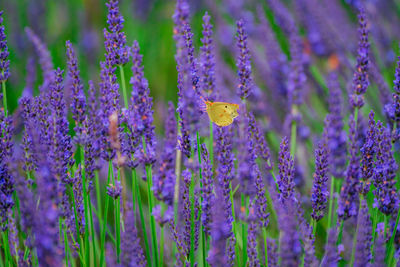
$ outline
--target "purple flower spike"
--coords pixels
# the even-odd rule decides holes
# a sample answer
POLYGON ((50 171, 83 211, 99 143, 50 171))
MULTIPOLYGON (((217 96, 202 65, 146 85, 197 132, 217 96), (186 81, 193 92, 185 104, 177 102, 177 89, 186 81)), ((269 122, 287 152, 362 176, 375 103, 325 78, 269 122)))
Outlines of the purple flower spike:
POLYGON ((51 83, 53 82, 54 78, 54 67, 52 61, 52 59, 50 53, 47 48, 46 44, 42 42, 42 41, 30 28, 26 28, 25 30, 29 39, 30 39, 34 46, 36 50, 38 56, 40 65, 43 72, 43 83, 40 88, 41 93, 42 92, 47 92, 51 83))
POLYGON ((187 256, 189 256, 189 254, 191 246, 191 203, 190 199, 189 192, 190 183, 192 178, 192 174, 188 170, 184 170, 181 174, 183 178, 183 182, 181 192, 182 190, 182 206, 181 215, 183 218, 184 223, 183 242, 185 254, 187 256))
POLYGON ((360 8, 358 17, 359 25, 359 30, 358 28, 359 36, 357 63, 356 68, 353 79, 353 83, 352 94, 350 98, 350 103, 353 108, 361 108, 364 104, 364 95, 369 85, 368 77, 369 59, 369 52, 368 31, 367 27, 366 14, 364 9, 360 8))
POLYGON ((169 101, 168 115, 167 119, 165 123, 165 141, 158 172, 154 177, 153 181, 154 181, 153 191, 157 199, 164 202, 169 206, 173 205, 174 190, 175 184, 175 164, 176 154, 177 132, 177 124, 175 116, 175 109, 173 103, 169 101))
POLYGON ((296 105, 301 105, 303 102, 304 89, 304 85, 306 81, 306 76, 304 72, 304 66, 303 51, 302 47, 303 47, 301 38, 296 31, 297 28, 293 28, 290 34, 290 45, 291 43, 290 49, 291 59, 289 68, 290 68, 287 85, 288 97, 289 110, 291 110, 293 104, 296 105))
POLYGON ((118 0, 109 0, 109 2, 105 4, 108 8, 108 14, 107 19, 108 27, 108 31, 104 29, 104 33, 106 48, 106 52, 108 56, 106 59, 108 61, 108 65, 113 66, 122 65, 126 64, 129 60, 129 47, 126 46, 126 36, 123 30, 123 26, 124 20, 122 16, 119 12, 118 4, 118 0))
POLYGON ((257 253, 257 246, 258 224, 257 219, 255 208, 255 203, 252 201, 249 206, 249 214, 247 219, 248 221, 247 251, 248 257, 248 265, 251 266, 260 266, 260 265, 257 253))
POLYGON ((85 223, 84 206, 82 186, 82 171, 80 163, 75 173, 75 176, 72 181, 72 184, 76 207, 77 219, 79 229, 75 229, 77 230, 77 236, 82 235, 84 234, 85 228, 85 223))
POLYGON ((312 191, 312 195, 311 199, 313 210, 311 217, 317 221, 323 218, 326 207, 326 205, 329 195, 327 186, 328 178, 328 152, 325 143, 319 143, 318 148, 315 152, 315 166, 314 181, 312 191))
POLYGON ((373 177, 373 181, 375 188, 373 192, 375 196, 375 203, 380 211, 387 215, 392 214, 398 207, 398 197, 396 187, 396 174, 398 167, 393 155, 391 140, 391 136, 388 129, 385 128, 379 120, 376 125, 377 130, 376 137, 377 149, 375 167, 375 172, 373 177))
POLYGON ((330 91, 329 98, 329 113, 327 116, 326 127, 325 131, 327 132, 329 155, 330 153, 329 159, 331 166, 330 171, 333 176, 337 178, 343 178, 345 173, 346 161, 347 147, 346 142, 347 138, 346 133, 343 129, 342 102, 342 96, 336 73, 331 73, 329 77, 329 82, 328 86, 330 91))
POLYGON ((207 12, 203 17, 203 38, 201 38, 202 46, 200 49, 201 52, 200 57, 200 65, 201 87, 203 95, 207 97, 209 101, 216 101, 215 80, 215 61, 213 39, 212 37, 213 33, 213 27, 210 22, 210 17, 207 12))
POLYGON ((24 164, 23 168, 25 172, 30 172, 37 169, 37 156, 34 150, 33 140, 33 136, 35 131, 34 118, 34 113, 32 99, 28 97, 22 97, 19 101, 19 105, 23 107, 23 111, 22 115, 24 122, 25 129, 22 140, 22 147, 24 151, 24 164))
POLYGON ((215 196, 213 192, 213 182, 214 184, 213 177, 212 166, 209 157, 207 149, 204 143, 201 146, 201 154, 202 162, 201 166, 202 172, 202 190, 201 192, 203 200, 201 204, 202 208, 201 219, 203 227, 205 232, 208 237, 211 233, 210 230, 212 221, 211 212, 211 208, 214 204, 215 200, 215 196))
POLYGON ((340 192, 340 196, 338 202, 338 209, 337 211, 339 218, 345 220, 352 216, 357 215, 358 205, 359 179, 360 181, 360 160, 357 155, 358 145, 357 146, 355 123, 354 118, 350 115, 349 124, 349 132, 350 142, 349 146, 350 158, 349 164, 347 168, 346 174, 346 178, 340 192))
POLYGON ((371 250, 372 240, 372 226, 369 214, 368 206, 366 200, 363 200, 361 204, 361 208, 357 223, 358 224, 357 243, 355 251, 355 257, 354 266, 368 266, 368 264, 372 258, 371 250))
POLYGON ((321 262, 321 266, 336 267, 338 266, 338 263, 340 259, 340 257, 338 253, 338 248, 336 244, 337 238, 337 233, 336 228, 333 228, 329 230, 327 243, 325 247, 325 254, 321 262))
POLYGON ((6 36, 5 32, 5 28, 3 24, 3 19, 2 14, 3 16, 3 11, 0 11, 0 84, 8 80, 9 76, 10 76, 9 71, 9 65, 10 61, 8 59, 9 52, 8 51, 6 36))
POLYGON ((66 42, 67 52, 68 75, 71 80, 71 86, 70 91, 71 89, 72 97, 71 108, 72 116, 75 122, 75 128, 74 128, 77 137, 78 143, 82 144, 82 133, 83 129, 82 125, 85 118, 86 106, 86 98, 83 89, 83 85, 80 78, 80 72, 78 68, 77 58, 74 50, 69 40, 66 42))
POLYGON ((239 80, 238 89, 238 94, 240 98, 245 99, 252 93, 253 84, 251 67, 250 54, 248 47, 247 40, 248 37, 244 26, 244 22, 242 19, 236 22, 237 30, 237 34, 236 38, 237 42, 238 52, 236 65, 238 70, 237 72, 239 80))
POLYGON ((115 199, 116 199, 120 196, 122 191, 122 187, 120 181, 116 181, 115 185, 111 184, 110 183, 107 187, 107 191, 106 193, 111 197, 115 199))
POLYGON ((62 78, 63 71, 57 69, 54 73, 55 79, 50 86, 50 110, 52 115, 49 119, 49 122, 51 130, 51 140, 52 144, 50 147, 50 154, 52 169, 59 180, 65 183, 69 183, 69 179, 67 174, 68 168, 73 165, 72 150, 71 137, 69 134, 69 126, 66 113, 66 106, 63 93, 63 76, 62 78))
POLYGON ((277 181, 280 193, 279 197, 281 201, 285 201, 289 199, 295 199, 294 192, 295 188, 294 177, 294 163, 293 159, 290 154, 289 147, 289 142, 287 138, 288 137, 284 137, 280 145, 279 158, 279 166, 278 164, 279 172, 279 176, 277 179, 277 181))
POLYGON ((386 248, 385 239, 385 226, 383 222, 382 223, 378 223, 376 227, 376 237, 374 247, 374 263, 370 266, 377 267, 386 266, 385 263, 386 248))
POLYGON ((361 149, 362 158, 361 159, 362 168, 362 172, 360 184, 360 188, 361 192, 364 196, 368 193, 370 186, 371 181, 370 180, 374 173, 374 158, 376 151, 376 132, 374 116, 374 112, 371 110, 369 117, 369 125, 366 139, 364 144, 361 149))
POLYGON ((132 60, 133 64, 132 69, 133 74, 130 83, 132 86, 131 98, 132 102, 129 108, 130 115, 129 124, 134 125, 132 128, 136 131, 139 136, 139 140, 138 141, 140 153, 139 158, 144 164, 153 164, 155 161, 155 147, 156 143, 153 122, 153 109, 152 99, 150 96, 150 91, 147 80, 144 76, 142 62, 142 55, 140 55, 140 50, 138 42, 134 41, 132 48, 132 60), (143 147, 142 136, 143 136, 146 147, 143 147))

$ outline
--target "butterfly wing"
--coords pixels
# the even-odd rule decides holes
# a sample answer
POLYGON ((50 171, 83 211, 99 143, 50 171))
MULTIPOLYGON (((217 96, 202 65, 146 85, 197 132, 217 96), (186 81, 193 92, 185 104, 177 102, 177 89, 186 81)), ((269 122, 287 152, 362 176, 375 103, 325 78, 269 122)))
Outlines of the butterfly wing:
POLYGON ((227 126, 229 125, 234 121, 232 120, 238 116, 237 110, 238 109, 231 105, 238 105, 222 102, 214 102, 208 106, 207 112, 209 116, 210 120, 219 126, 227 126))

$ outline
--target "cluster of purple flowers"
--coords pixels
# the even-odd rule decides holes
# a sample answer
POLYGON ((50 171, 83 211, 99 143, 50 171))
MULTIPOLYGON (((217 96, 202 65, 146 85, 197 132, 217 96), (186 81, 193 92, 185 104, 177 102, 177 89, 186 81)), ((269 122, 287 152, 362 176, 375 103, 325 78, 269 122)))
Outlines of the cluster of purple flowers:
POLYGON ((348 264, 356 266, 394 266, 400 253, 398 162, 400 122, 400 56, 396 70, 392 98, 386 81, 391 60, 379 60, 379 55, 391 48, 385 43, 376 41, 391 36, 373 20, 386 20, 380 13, 391 8, 353 1, 345 1, 349 11, 358 14, 358 45, 354 33, 356 28, 341 7, 333 1, 301 0, 293 2, 293 10, 282 1, 268 0, 266 6, 258 5, 256 17, 248 3, 205 1, 209 11, 202 16, 201 38, 190 14, 189 0, 177 0, 173 14, 176 70, 177 103, 169 102, 167 108, 151 90, 153 83, 145 77, 143 59, 138 40, 128 46, 119 0, 107 0, 107 25, 103 32, 105 53, 99 67, 99 80, 86 81, 79 55, 81 47, 66 40, 65 55, 66 71, 54 66, 49 49, 38 33, 27 27, 25 31, 36 52, 43 79, 36 81, 36 58, 29 56, 26 83, 16 108, 6 95, 14 97, 14 69, 10 68, 9 52, 3 15, 0 10, 0 87, 1 91, 0 134, 0 266, 89 266, 106 264, 110 266, 301 266, 335 266, 348 264), (239 117, 225 127, 207 123, 207 111, 214 116, 232 116, 230 106, 239 103, 239 117), (204 101, 227 103, 214 110, 205 109, 204 101), (130 66, 130 89, 125 82, 125 70, 130 66), (355 69, 351 63, 350 54, 356 55, 355 69), (349 81, 347 96, 341 93, 349 81), (374 49, 370 51, 370 39, 375 40, 374 49), (338 31, 336 15, 343 25, 338 31), (370 90, 375 83, 379 90, 370 90))

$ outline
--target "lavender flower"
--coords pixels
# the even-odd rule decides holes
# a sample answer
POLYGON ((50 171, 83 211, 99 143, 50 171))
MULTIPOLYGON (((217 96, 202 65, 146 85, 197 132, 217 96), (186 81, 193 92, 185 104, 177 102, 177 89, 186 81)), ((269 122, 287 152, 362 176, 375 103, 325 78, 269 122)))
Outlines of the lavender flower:
POLYGON ((161 157, 159 169, 158 173, 153 178, 154 183, 153 188, 154 193, 157 199, 164 202, 169 206, 173 206, 173 201, 175 182, 175 157, 177 137, 177 124, 175 116, 175 109, 173 103, 169 101, 168 115, 167 119, 165 123, 165 139, 164 148, 161 157))
POLYGON ((71 108, 72 116, 75 122, 75 127, 74 129, 76 133, 77 137, 78 143, 82 144, 82 125, 85 118, 84 113, 85 115, 86 109, 86 98, 83 91, 83 86, 80 77, 80 73, 78 68, 77 59, 74 50, 69 40, 66 42, 67 52, 68 75, 71 80, 71 85, 70 89, 72 93, 72 101, 70 106, 71 108))
MULTIPOLYGON (((291 56, 290 67, 289 65, 290 70, 288 78, 287 87, 288 96, 289 110, 291 110, 293 104, 295 105, 299 105, 303 103, 304 88, 303 88, 306 81, 306 76, 304 72, 303 61, 303 57, 302 42, 300 37, 294 29, 293 29, 289 37, 291 46, 290 47, 290 52, 291 56)), ((295 113, 291 115, 296 115, 295 113)))
POLYGON ((369 117, 369 125, 366 140, 364 144, 361 149, 362 158, 361 159, 362 168, 362 172, 360 184, 360 189, 362 194, 365 195, 368 193, 371 181, 370 180, 374 173, 374 157, 376 152, 375 135, 376 130, 375 127, 374 113, 375 112, 371 111, 369 117))
POLYGON ((392 122, 396 124, 396 126, 399 125, 400 119, 400 57, 398 57, 397 66, 396 65, 395 76, 395 80, 393 81, 394 85, 394 92, 392 95, 392 103, 387 103, 385 107, 386 112, 387 111, 388 115, 392 122))
POLYGON ((122 189, 121 182, 116 180, 115 185, 111 184, 110 183, 107 187, 107 194, 111 197, 115 199, 116 199, 121 195, 122 189))
POLYGON ((334 267, 338 266, 338 263, 340 259, 340 257, 338 254, 338 249, 336 244, 337 238, 337 233, 336 228, 333 228, 329 230, 327 243, 325 247, 325 254, 322 260, 321 265, 322 266, 334 267))
POLYGON ((284 137, 280 145, 279 158, 279 166, 278 164, 279 172, 279 176, 277 177, 277 181, 280 193, 279 197, 281 201, 285 201, 289 199, 294 199, 294 191, 295 187, 294 178, 294 162, 290 154, 288 141, 287 137, 284 137))
POLYGON ((359 180, 360 178, 360 161, 357 155, 358 146, 357 145, 355 123, 354 118, 351 116, 349 120, 349 127, 350 143, 349 145, 350 159, 346 174, 346 178, 340 192, 338 203, 338 207, 337 211, 339 218, 345 220, 352 216, 357 215, 358 205, 359 180))
POLYGON ((315 166, 314 181, 312 191, 312 195, 311 200, 313 208, 313 211, 311 215, 312 218, 317 221, 323 218, 326 207, 327 200, 329 195, 327 186, 328 178, 328 152, 325 143, 321 142, 318 146, 318 148, 315 152, 315 166))
POLYGON ((369 53, 368 31, 367 26, 365 10, 362 8, 360 8, 358 17, 359 25, 359 30, 358 28, 359 36, 357 63, 356 68, 353 79, 353 83, 352 94, 350 98, 350 103, 353 108, 361 108, 364 104, 364 95, 366 91, 369 84, 368 77, 369 53))
POLYGON ((135 224, 135 218, 132 209, 132 203, 128 201, 127 208, 127 213, 125 216, 126 220, 125 221, 125 230, 122 234, 121 244, 122 252, 122 262, 123 266, 132 267, 137 266, 142 267, 147 266, 147 262, 142 249, 135 224))
POLYGON ((382 223, 378 223, 376 227, 376 234, 377 236, 375 240, 374 249, 374 262, 368 266, 378 267, 385 266, 385 255, 386 250, 385 243, 385 227, 383 221, 382 223))
POLYGON ((347 138, 345 132, 343 129, 342 104, 343 102, 339 83, 338 82, 336 73, 332 72, 329 76, 329 82, 328 86, 330 91, 329 98, 329 113, 327 116, 326 130, 328 142, 328 146, 330 154, 329 159, 331 166, 330 171, 333 176, 337 178, 344 177, 347 150, 346 143, 347 138))
POLYGON ((9 165, 12 159, 13 141, 12 139, 14 130, 12 124, 12 117, 7 117, 2 113, 0 112, 0 173, 0 225, 2 230, 7 229, 7 216, 8 210, 12 208, 14 204, 13 200, 12 195, 14 191, 14 178, 12 175, 9 165))
POLYGON ((108 65, 113 66, 126 64, 129 60, 129 49, 126 45, 126 36, 123 31, 123 26, 124 20, 122 16, 119 12, 118 4, 118 0, 109 0, 109 2, 105 4, 108 8, 107 22, 108 26, 108 31, 104 28, 104 36, 106 40, 106 52, 108 56, 106 59, 108 61, 108 65))
POLYGON ((256 213, 255 211, 254 202, 251 202, 249 207, 248 224, 247 248, 248 260, 248 265, 251 266, 260 266, 260 265, 257 254, 257 242, 258 226, 256 213))
POLYGON ((74 179, 72 181, 72 185, 74 197, 74 201, 76 209, 77 218, 78 226, 77 232, 77 236, 82 235, 84 234, 85 228, 85 221, 84 206, 82 186, 82 171, 80 163, 77 170, 76 170, 74 179))
POLYGON ((190 200, 189 191, 190 183, 192 178, 192 174, 188 170, 184 170, 181 174, 183 178, 182 191, 182 208, 181 215, 183 219, 184 223, 183 241, 183 245, 186 257, 190 256, 189 255, 190 250, 191 246, 191 204, 190 200))
POLYGON ((361 208, 357 224, 358 224, 357 243, 355 251, 355 259, 354 266, 367 266, 372 258, 371 250, 372 240, 372 226, 370 218, 367 203, 364 199, 361 204, 361 208))
POLYGON ((22 140, 22 147, 24 151, 24 164, 23 168, 25 172, 30 172, 37 169, 37 156, 34 150, 33 142, 34 126, 34 115, 32 99, 28 97, 23 97, 19 100, 19 104, 23 107, 23 111, 22 115, 24 122, 25 129, 22 140))
POLYGON ((171 220, 169 225, 170 225, 171 232, 172 234, 172 238, 176 245, 178 251, 177 260, 178 258, 177 262, 178 266, 183 266, 183 264, 184 262, 186 267, 189 263, 187 260, 186 251, 186 246, 181 239, 180 235, 179 235, 175 224, 173 220, 171 220))
POLYGON ((68 167, 73 165, 71 138, 68 133, 68 121, 66 115, 66 106, 63 94, 63 84, 62 86, 63 79, 62 77, 63 71, 57 69, 54 74, 55 79, 50 86, 50 109, 52 114, 50 126, 52 130, 51 139, 52 144, 50 147, 50 156, 52 164, 52 168, 55 174, 63 183, 69 183, 67 173, 68 167))
POLYGON ((373 181, 375 188, 373 192, 375 196, 375 205, 377 205, 379 210, 385 214, 388 215, 392 214, 398 207, 398 197, 396 187, 396 172, 398 168, 391 149, 391 145, 390 134, 388 130, 384 127, 379 120, 376 125, 377 130, 376 137, 377 149, 375 167, 375 172, 373 177, 373 181))
POLYGON ((0 11, 0 84, 8 80, 9 76, 10 76, 9 69, 9 63, 8 56, 9 54, 7 44, 6 36, 5 32, 5 28, 3 24, 3 19, 2 14, 3 16, 3 11, 0 11))
POLYGON ((135 121, 131 121, 127 122, 135 125, 134 129, 138 132, 139 136, 143 136, 145 147, 143 147, 143 143, 139 140, 140 160, 145 164, 153 164, 155 161, 155 145, 156 145, 153 121, 152 99, 150 96, 150 92, 147 81, 144 76, 142 62, 142 55, 140 55, 140 50, 138 42, 134 41, 132 48, 132 59, 133 63, 132 70, 133 75, 130 82, 132 86, 132 94, 131 98, 133 101, 131 104, 130 110, 134 115, 135 121))
POLYGON ((240 98, 245 99, 252 93, 252 89, 253 85, 251 67, 250 54, 247 43, 247 39, 248 37, 244 26, 244 22, 242 19, 236 22, 237 30, 237 37, 236 35, 237 42, 238 52, 236 65, 238 70, 237 72, 239 80, 238 89, 238 94, 240 98))
POLYGON ((29 28, 25 28, 26 34, 33 44, 35 48, 39 58, 39 63, 41 67, 43 74, 43 83, 39 88, 41 92, 47 92, 51 83, 53 82, 54 78, 54 67, 53 65, 51 56, 46 46, 38 36, 29 28))
POLYGON ((33 92, 36 79, 36 66, 34 57, 33 56, 28 58, 26 68, 26 83, 23 92, 22 96, 25 97, 33 97, 33 92))
POLYGON ((201 192, 203 200, 201 204, 202 207, 201 220, 205 233, 209 236, 211 233, 210 228, 211 230, 212 216, 211 212, 211 207, 213 206, 215 201, 215 197, 213 193, 213 182, 214 184, 213 177, 212 166, 209 157, 207 149, 204 143, 201 146, 201 156, 202 162, 201 166, 202 174, 202 190, 201 192))
POLYGON ((176 41, 180 38, 183 33, 183 26, 187 24, 189 19, 189 5, 187 1, 188 0, 177 0, 176 3, 175 9, 172 19, 173 17, 174 25, 174 38, 176 41))
POLYGON ((203 17, 203 38, 201 38, 202 46, 200 49, 201 52, 200 57, 200 75, 201 79, 200 82, 203 95, 207 96, 208 100, 215 101, 216 97, 215 84, 215 61, 213 39, 212 37, 213 33, 213 27, 210 22, 210 17, 207 12, 203 17))

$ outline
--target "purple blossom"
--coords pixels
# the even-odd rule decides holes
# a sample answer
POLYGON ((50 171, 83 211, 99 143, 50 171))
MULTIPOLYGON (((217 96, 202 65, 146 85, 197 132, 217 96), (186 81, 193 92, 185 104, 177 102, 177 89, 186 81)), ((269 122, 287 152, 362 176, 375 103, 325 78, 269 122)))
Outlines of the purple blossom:
POLYGON ((122 189, 121 182, 119 181, 115 181, 115 185, 111 184, 110 183, 107 187, 107 195, 108 195, 113 198, 116 199, 121 195, 122 189))
POLYGON ((75 173, 75 176, 72 181, 73 195, 75 200, 74 201, 76 210, 78 227, 76 236, 83 235, 85 230, 85 219, 84 208, 85 210, 84 204, 83 197, 84 199, 82 188, 82 169, 80 163, 75 173))
POLYGON ((9 70, 9 65, 10 61, 8 60, 9 52, 8 50, 6 36, 5 31, 5 27, 3 24, 3 19, 2 14, 3 16, 3 11, 0 11, 0 84, 8 80, 8 79, 10 75, 9 70))
POLYGON ((378 223, 376 227, 376 235, 374 247, 374 262, 368 266, 375 267, 379 267, 386 266, 385 263, 386 248, 385 243, 385 227, 383 221, 382 223, 378 223))
POLYGON ((236 61, 238 80, 239 78, 238 85, 238 94, 240 98, 245 99, 252 93, 253 84, 251 67, 250 54, 248 47, 247 40, 248 37, 245 28, 243 19, 236 22, 237 30, 237 36, 236 36, 238 52, 236 61))
POLYGON ((25 79, 26 83, 23 92, 22 96, 29 97, 33 97, 33 92, 36 79, 36 67, 35 60, 33 56, 32 56, 28 58, 26 68, 26 77, 25 79))
POLYGON ((182 200, 182 206, 181 215, 183 219, 184 224, 183 237, 183 247, 187 258, 189 255, 190 250, 191 246, 191 204, 189 192, 190 182, 191 184, 192 175, 189 170, 184 170, 181 174, 183 178, 183 182, 181 191, 182 193, 181 202, 182 200))
POLYGON ((315 152, 315 165, 314 182, 313 184, 311 201, 312 203, 313 211, 311 215, 312 218, 317 221, 323 218, 327 203, 329 195, 327 186, 328 178, 328 153, 327 148, 325 143, 321 142, 315 152))
POLYGON ((354 266, 367 266, 372 258, 371 250, 372 240, 372 226, 369 214, 368 206, 366 200, 363 200, 361 204, 361 208, 357 223, 358 227, 357 238, 357 242, 355 252, 355 257, 354 266))
POLYGON ((50 53, 47 48, 46 44, 42 42, 42 40, 29 28, 25 28, 26 33, 28 37, 33 44, 36 50, 37 54, 39 58, 39 63, 41 67, 43 74, 43 84, 39 87, 40 91, 40 92, 44 92, 46 93, 54 79, 54 67, 52 61, 52 59, 50 53))
POLYGON ((352 94, 350 97, 350 103, 353 108, 361 108, 364 104, 364 95, 366 91, 369 84, 368 78, 369 56, 369 50, 368 33, 366 17, 365 10, 362 8, 360 8, 358 18, 359 23, 359 27, 358 31, 359 33, 359 37, 357 61, 356 69, 353 78, 353 83, 352 94))
POLYGON ((342 102, 343 102, 341 92, 336 73, 332 72, 329 76, 329 82, 328 86, 330 91, 329 98, 329 113, 327 116, 326 126, 325 130, 327 134, 329 154, 330 154, 329 159, 331 166, 330 171, 333 176, 337 178, 343 178, 345 170, 347 149, 346 142, 347 138, 346 133, 343 129, 342 102))
POLYGON ((376 125, 377 132, 376 133, 376 138, 377 148, 375 166, 375 172, 373 178, 373 182, 375 189, 373 192, 375 196, 375 203, 380 211, 387 215, 393 214, 398 207, 398 197, 396 187, 396 173, 398 166, 394 158, 392 148, 389 130, 384 127, 379 120, 376 125))
POLYGON ((155 174, 153 178, 153 191, 157 199, 164 202, 169 206, 173 205, 174 190, 175 184, 175 166, 176 154, 177 132, 177 124, 175 116, 175 109, 173 103, 169 101, 168 116, 165 122, 165 141, 163 151, 160 160, 158 173, 155 174))
POLYGON ((293 29, 289 36, 290 44, 291 44, 290 49, 291 60, 289 66, 289 70, 290 68, 287 84, 288 99, 289 107, 290 111, 293 105, 300 105, 303 103, 304 91, 304 85, 306 81, 306 76, 304 72, 303 52, 302 47, 302 42, 301 38, 294 29, 293 29))
POLYGON ((63 182, 68 184, 69 181, 67 173, 69 167, 73 165, 71 138, 68 133, 69 129, 68 122, 66 115, 66 106, 63 93, 63 80, 62 76, 63 72, 58 68, 54 73, 55 79, 50 86, 50 111, 52 115, 50 118, 51 138, 50 155, 53 173, 63 182))
POLYGON ((213 27, 210 21, 210 17, 207 11, 203 17, 203 32, 203 38, 201 38, 202 46, 200 49, 200 82, 203 95, 210 101, 215 101, 217 92, 215 90, 215 61, 213 39, 212 37, 213 33, 213 27))
POLYGON ((182 267, 184 262, 186 266, 190 263, 187 260, 186 246, 182 240, 181 236, 179 235, 175 224, 173 220, 171 219, 170 223, 170 227, 173 241, 175 242, 178 251, 177 259, 178 257, 179 261, 177 261, 177 265, 182 267))
POLYGON ((279 266, 278 263, 278 254, 276 240, 267 238, 267 242, 268 260, 268 266, 275 267, 279 266))
POLYGON ((338 248, 336 244, 337 240, 337 230, 334 226, 334 228, 330 229, 328 235, 328 240, 325 247, 325 254, 322 260, 321 265, 322 266, 333 267, 337 267, 340 259, 340 257, 338 253, 338 248))
POLYGON ((374 173, 374 157, 376 152, 375 135, 376 130, 375 127, 374 113, 375 112, 371 111, 369 117, 369 123, 367 135, 365 142, 360 151, 362 156, 361 161, 361 168, 362 172, 360 184, 360 188, 361 192, 364 196, 368 193, 371 181, 370 180, 374 173))
POLYGON ((202 200, 201 207, 202 207, 201 220, 205 233, 209 236, 211 233, 212 213, 211 207, 215 204, 215 196, 213 192, 213 182, 214 184, 213 177, 212 166, 209 157, 207 149, 204 143, 201 146, 201 157, 202 161, 201 165, 202 175, 202 189, 201 193, 203 201, 202 200))
POLYGON ((388 103, 386 103, 385 110, 387 113, 392 122, 393 122, 397 125, 399 125, 400 119, 400 57, 398 57, 397 66, 396 65, 395 76, 395 80, 393 81, 394 85, 394 92, 392 95, 392 101, 388 103))
POLYGON ((75 122, 75 126, 74 130, 75 130, 78 142, 82 144, 82 125, 85 118, 84 113, 85 115, 86 109, 86 98, 83 89, 83 85, 80 78, 80 72, 78 68, 77 58, 74 50, 69 40, 66 42, 67 52, 68 75, 71 80, 70 90, 72 93, 72 101, 70 106, 73 118, 75 122))
POLYGON ((125 216, 125 230, 122 234, 121 238, 122 260, 122 266, 133 267, 137 266, 142 267, 147 266, 147 262, 145 257, 143 253, 143 250, 140 244, 140 240, 138 234, 135 224, 135 218, 132 209, 132 203, 128 201, 127 208, 127 212, 125 216))
POLYGON ((19 104, 23 107, 23 111, 22 115, 24 122, 25 130, 22 139, 22 146, 24 153, 24 164, 23 168, 25 172, 30 172, 37 169, 37 156, 34 150, 33 141, 33 136, 35 128, 34 121, 34 113, 32 99, 29 97, 23 97, 19 100, 19 104))
POLYGON ((338 207, 337 212, 340 219, 345 220, 352 216, 357 215, 358 205, 359 179, 360 181, 360 160, 357 154, 358 148, 357 144, 356 135, 355 123, 354 118, 350 115, 349 124, 349 143, 349 149, 350 155, 349 164, 347 168, 345 181, 340 191, 340 194, 338 202, 338 207))
POLYGON ((254 204, 255 206, 254 202, 251 202, 249 206, 249 214, 247 219, 248 221, 248 228, 247 243, 248 265, 251 266, 260 266, 260 263, 258 259, 257 250, 257 245, 258 225, 257 218, 255 209, 254 204))
POLYGON ((144 76, 142 62, 142 55, 140 55, 140 50, 138 42, 134 41, 132 48, 132 60, 133 64, 132 69, 132 77, 130 81, 132 88, 131 98, 132 102, 129 111, 131 115, 128 123, 132 125, 132 129, 136 130, 139 136, 144 139, 145 147, 143 147, 143 141, 138 140, 139 149, 140 153, 138 157, 146 165, 155 163, 155 147, 156 143, 153 122, 153 108, 152 99, 150 96, 150 91, 147 80, 144 76))
POLYGON ((294 177, 294 163, 293 159, 290 154, 289 147, 289 142, 287 138, 288 137, 284 137, 280 145, 279 158, 278 162, 279 162, 278 166, 279 170, 279 176, 277 177, 277 181, 280 193, 279 197, 281 201, 285 201, 289 199, 295 199, 294 192, 295 188, 294 177))
POLYGON ((126 36, 123 30, 123 26, 124 20, 122 16, 119 12, 118 4, 118 0, 110 0, 106 5, 108 9, 107 22, 108 26, 108 30, 104 29, 104 36, 106 40, 106 61, 109 66, 124 65, 129 61, 129 49, 126 45, 126 36))

